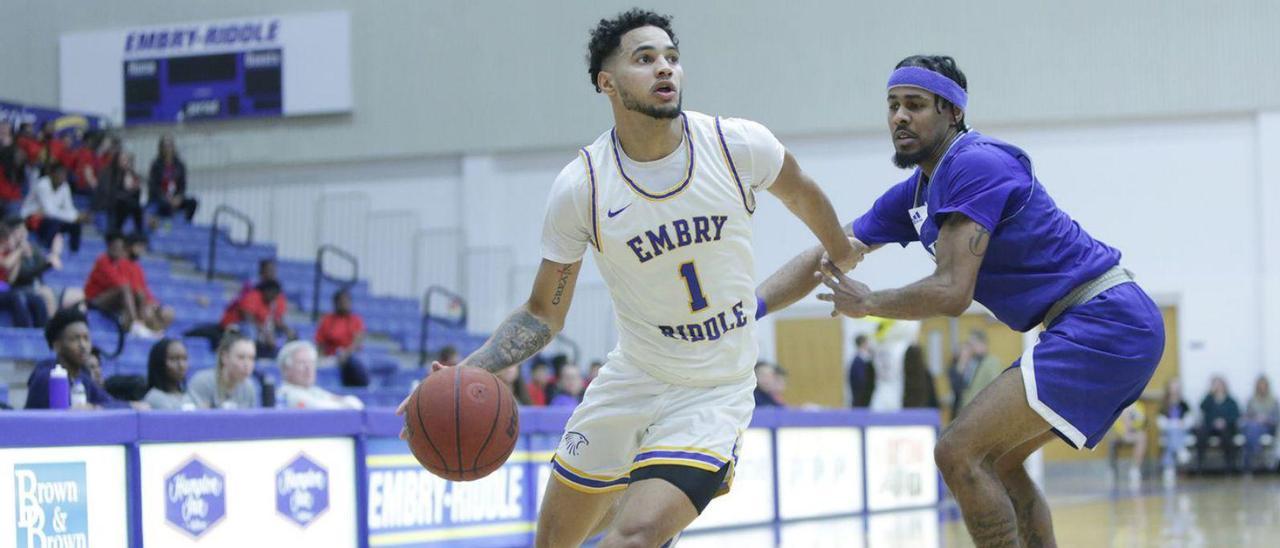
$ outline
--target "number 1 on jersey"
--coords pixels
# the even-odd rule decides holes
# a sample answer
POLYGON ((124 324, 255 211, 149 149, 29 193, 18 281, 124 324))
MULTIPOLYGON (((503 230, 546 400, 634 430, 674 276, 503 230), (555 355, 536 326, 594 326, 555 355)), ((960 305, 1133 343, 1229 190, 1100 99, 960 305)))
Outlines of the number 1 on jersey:
POLYGON ((683 277, 687 284, 690 297, 690 306, 692 312, 697 312, 708 307, 708 303, 705 295, 703 294, 697 274, 696 268, 694 262, 687 262, 680 265, 680 275, 683 277))

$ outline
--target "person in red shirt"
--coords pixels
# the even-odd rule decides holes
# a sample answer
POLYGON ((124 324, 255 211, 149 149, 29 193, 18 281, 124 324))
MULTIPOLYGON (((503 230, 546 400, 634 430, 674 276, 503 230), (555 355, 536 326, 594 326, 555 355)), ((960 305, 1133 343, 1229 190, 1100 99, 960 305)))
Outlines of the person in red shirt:
POLYGON ((161 305, 151 292, 147 283, 145 273, 140 262, 148 250, 148 241, 145 235, 135 234, 127 237, 128 257, 122 266, 125 270, 131 287, 143 322, 151 330, 162 333, 174 322, 175 312, 172 307, 161 305))
POLYGON ((287 311, 287 304, 278 282, 272 281, 264 281, 229 305, 218 326, 224 331, 243 324, 251 324, 256 330, 256 340, 259 357, 274 358, 277 348, 277 337, 282 334, 289 340, 296 340, 296 332, 285 323, 285 315, 287 311))
POLYGON ((125 325, 130 325, 139 319, 138 304, 131 286, 126 264, 128 257, 124 235, 116 232, 108 234, 106 238, 108 247, 106 252, 98 257, 95 262, 84 287, 85 299, 93 307, 119 315, 125 325))
POLYGON ((365 327, 362 318, 352 311, 352 302, 349 289, 343 288, 336 292, 333 297, 334 312, 323 316, 316 333, 316 341, 323 355, 335 357, 340 369, 341 380, 344 386, 367 386, 369 382, 367 371, 355 354, 361 348, 365 335, 365 327))

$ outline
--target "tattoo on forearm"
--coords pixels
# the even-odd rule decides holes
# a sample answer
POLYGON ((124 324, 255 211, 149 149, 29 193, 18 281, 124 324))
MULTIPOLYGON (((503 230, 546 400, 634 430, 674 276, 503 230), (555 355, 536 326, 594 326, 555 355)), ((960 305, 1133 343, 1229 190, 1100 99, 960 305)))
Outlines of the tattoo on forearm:
POLYGON ((551 302, 554 305, 559 305, 566 288, 573 269, 573 265, 564 265, 563 267, 557 270, 559 277, 555 291, 551 302))
POLYGON ((466 360, 468 365, 479 367, 494 372, 523 361, 546 346, 552 338, 552 332, 547 324, 526 310, 519 310, 503 322, 498 328, 488 343, 466 360))
POLYGON ((969 240, 969 251, 975 256, 983 256, 986 252, 989 239, 989 231, 981 226, 976 226, 976 233, 969 240))

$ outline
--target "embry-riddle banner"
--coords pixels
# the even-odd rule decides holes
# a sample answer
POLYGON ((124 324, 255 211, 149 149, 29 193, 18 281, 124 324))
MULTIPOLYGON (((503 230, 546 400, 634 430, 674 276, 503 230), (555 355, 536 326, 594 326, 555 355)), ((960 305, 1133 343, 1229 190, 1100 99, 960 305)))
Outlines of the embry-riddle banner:
POLYGON ((61 108, 103 113, 119 124, 173 123, 205 119, 229 119, 348 112, 352 107, 350 56, 350 17, 346 11, 307 14, 275 15, 215 21, 177 23, 124 29, 63 34, 60 40, 61 108))

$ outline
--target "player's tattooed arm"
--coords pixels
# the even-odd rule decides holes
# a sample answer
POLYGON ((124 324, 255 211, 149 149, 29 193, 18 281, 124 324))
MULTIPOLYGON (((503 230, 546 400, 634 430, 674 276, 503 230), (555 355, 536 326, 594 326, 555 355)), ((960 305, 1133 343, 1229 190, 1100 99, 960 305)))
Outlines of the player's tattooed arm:
POLYGON ((905 287, 873 292, 864 284, 827 268, 821 273, 821 280, 832 292, 819 295, 819 299, 834 303, 833 315, 839 313, 854 317, 871 315, 899 319, 922 319, 941 315, 957 316, 965 312, 972 301, 979 268, 987 250, 991 233, 983 226, 962 214, 952 213, 944 222, 935 245, 937 266, 933 274, 905 287))
POLYGON ((561 329, 567 315, 582 262, 566 264, 543 260, 538 272, 528 301, 502 322, 488 341, 477 351, 462 361, 459 365, 479 367, 494 372, 522 362, 546 346, 561 329))

